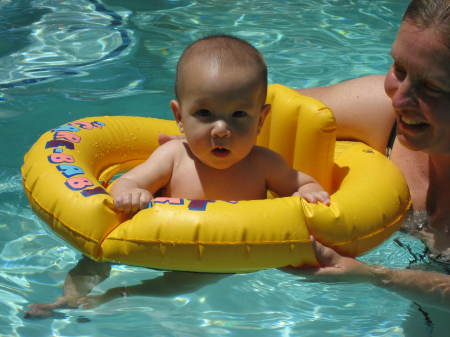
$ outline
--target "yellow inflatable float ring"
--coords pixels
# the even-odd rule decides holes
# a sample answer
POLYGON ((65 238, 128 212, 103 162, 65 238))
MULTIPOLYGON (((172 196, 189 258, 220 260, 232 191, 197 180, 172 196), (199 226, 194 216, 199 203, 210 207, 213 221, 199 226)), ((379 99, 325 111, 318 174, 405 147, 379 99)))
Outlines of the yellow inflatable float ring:
POLYGON ((204 201, 169 198, 155 199, 148 208, 139 212, 130 219, 125 219, 111 207, 113 201, 107 191, 113 177, 145 160, 158 145, 158 134, 177 134, 176 122, 144 117, 99 117, 85 118, 65 124, 43 134, 26 155, 22 169, 24 188, 34 211, 49 225, 51 229, 79 251, 95 260, 173 270, 212 272, 245 272, 290 265, 299 266, 316 264, 309 236, 313 235, 321 242, 346 255, 357 256, 377 246, 397 230, 410 205, 409 193, 403 176, 388 158, 360 142, 335 142, 335 122, 331 111, 321 103, 280 85, 270 85, 267 101, 273 106, 258 139, 258 143, 280 153, 293 167, 314 176, 331 193, 331 205, 311 204, 298 197, 271 198, 260 200, 232 202, 208 200, 204 201))

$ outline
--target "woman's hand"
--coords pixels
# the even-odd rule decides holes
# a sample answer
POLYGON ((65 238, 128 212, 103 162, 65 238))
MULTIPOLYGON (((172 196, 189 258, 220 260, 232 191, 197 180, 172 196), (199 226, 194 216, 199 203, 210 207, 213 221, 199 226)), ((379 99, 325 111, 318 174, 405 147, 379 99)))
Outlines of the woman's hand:
POLYGON ((311 238, 313 247, 319 266, 311 270, 312 275, 319 276, 327 276, 337 278, 342 281, 355 281, 362 282, 369 281, 373 275, 370 266, 367 265, 353 258, 343 256, 332 249, 323 245, 312 237, 311 238))
POLYGON ((165 134, 160 134, 158 137, 158 143, 161 145, 175 139, 183 139, 186 138, 182 135, 176 135, 172 136, 165 134))
POLYGON ((387 267, 375 265, 367 265, 353 258, 342 256, 330 248, 325 246, 311 238, 313 247, 319 266, 311 269, 287 268, 284 270, 293 274, 312 275, 312 279, 308 279, 308 281, 317 281, 324 280, 332 282, 368 282, 403 296, 406 298, 424 305, 433 307, 450 312, 450 275, 446 275, 441 273, 418 270, 412 270, 392 269, 387 267))
POLYGON ((331 248, 325 246, 315 240, 311 235, 312 246, 319 266, 307 268, 291 268, 293 267, 284 268, 283 270, 292 274, 308 276, 308 281, 313 282, 317 281, 340 282, 367 282, 372 281, 374 275, 371 266, 365 264, 353 258, 343 256, 331 248))

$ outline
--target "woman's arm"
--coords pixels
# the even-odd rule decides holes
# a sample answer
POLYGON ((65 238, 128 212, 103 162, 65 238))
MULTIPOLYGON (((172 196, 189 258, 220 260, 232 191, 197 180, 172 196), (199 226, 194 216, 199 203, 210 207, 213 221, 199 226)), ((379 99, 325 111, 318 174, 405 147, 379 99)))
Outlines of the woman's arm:
POLYGON ((336 280, 341 280, 359 282, 370 282, 376 285, 401 295, 411 300, 427 306, 431 306, 450 312, 450 276, 444 274, 419 270, 407 270, 393 269, 385 267, 365 264, 355 259, 342 256, 332 249, 321 244, 313 239, 313 245, 320 267, 313 270, 313 275, 323 277, 327 277, 336 280))
POLYGON ((372 273, 372 282, 379 286, 397 293, 413 301, 426 305, 446 310, 450 312, 450 275, 441 274, 441 273, 418 270, 407 270, 391 269, 386 267, 376 266, 369 266, 372 273))
POLYGON ((385 152, 390 133, 393 126, 395 117, 390 98, 384 93, 384 75, 371 75, 342 82, 331 86, 302 89, 297 89, 300 93, 317 99, 321 101, 331 108, 335 116, 337 125, 337 135, 338 139, 344 139, 359 140, 364 142, 383 153, 385 152))

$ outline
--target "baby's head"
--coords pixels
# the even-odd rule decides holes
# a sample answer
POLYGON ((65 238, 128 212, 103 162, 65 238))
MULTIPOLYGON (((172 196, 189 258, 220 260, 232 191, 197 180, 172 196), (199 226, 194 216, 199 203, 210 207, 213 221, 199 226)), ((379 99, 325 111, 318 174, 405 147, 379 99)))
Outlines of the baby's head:
MULTIPOLYGON (((218 77, 228 75, 229 80, 233 79, 247 82, 246 84, 260 87, 261 91, 261 97, 259 97, 263 105, 266 97, 267 83, 267 67, 262 56, 259 51, 247 42, 234 36, 224 35, 213 35, 201 39, 194 42, 185 49, 178 62, 175 86, 175 94, 178 101, 182 103, 186 88, 189 89, 189 85, 192 78, 198 76, 198 71, 202 71, 211 78, 213 83, 218 87, 219 93, 228 89, 213 79, 218 77), (230 77, 232 75, 237 76, 237 78, 230 77)), ((234 81, 231 85, 235 87, 237 85, 234 81)))
POLYGON ((190 150, 200 161, 209 166, 219 169, 224 169, 232 166, 247 156, 255 144, 257 135, 269 110, 269 106, 265 104, 267 89, 267 68, 261 54, 252 46, 248 43, 235 37, 224 35, 217 35, 204 38, 195 42, 186 48, 178 62, 175 89, 176 99, 170 104, 181 131, 185 133, 190 150))

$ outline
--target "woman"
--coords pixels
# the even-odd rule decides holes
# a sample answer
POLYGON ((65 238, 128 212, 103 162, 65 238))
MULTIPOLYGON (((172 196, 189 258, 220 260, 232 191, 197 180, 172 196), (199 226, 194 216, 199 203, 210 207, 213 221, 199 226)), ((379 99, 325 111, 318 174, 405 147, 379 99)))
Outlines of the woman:
MULTIPOLYGON (((407 9, 391 52, 394 62, 386 76, 372 76, 348 81, 333 86, 298 90, 304 94, 315 97, 329 105, 336 115, 339 137, 361 140, 384 152, 393 126, 397 129, 391 153, 391 159, 403 172, 410 188, 417 227, 408 229, 411 233, 421 238, 430 250, 430 258, 449 267, 450 263, 450 74, 450 12, 448 0, 413 0, 407 9), (386 97, 381 90, 383 80, 386 97)), ((450 275, 414 270, 396 270, 378 266, 369 266, 354 259, 341 256, 332 250, 315 241, 316 254, 321 267, 314 271, 315 275, 330 275, 348 280, 367 281, 396 292, 419 303, 450 311, 450 275)))

